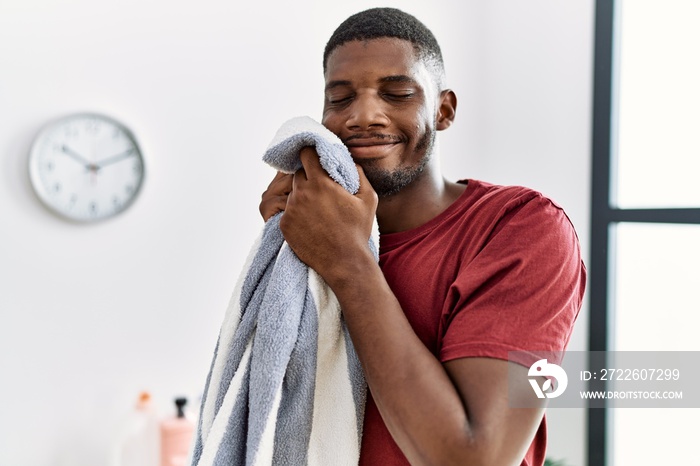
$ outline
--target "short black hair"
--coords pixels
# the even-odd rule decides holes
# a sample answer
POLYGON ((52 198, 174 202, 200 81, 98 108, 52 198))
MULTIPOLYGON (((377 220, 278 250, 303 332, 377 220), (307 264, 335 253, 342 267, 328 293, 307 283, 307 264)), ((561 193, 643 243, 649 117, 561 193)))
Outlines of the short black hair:
POLYGON ((398 9, 392 8, 373 8, 352 15, 339 25, 330 38, 324 50, 323 63, 323 72, 327 72, 327 62, 330 55, 336 48, 348 42, 359 40, 363 41, 382 38, 396 38, 411 42, 419 58, 433 74, 439 90, 442 90, 445 72, 443 59, 440 47, 433 33, 421 22, 413 16, 398 9))

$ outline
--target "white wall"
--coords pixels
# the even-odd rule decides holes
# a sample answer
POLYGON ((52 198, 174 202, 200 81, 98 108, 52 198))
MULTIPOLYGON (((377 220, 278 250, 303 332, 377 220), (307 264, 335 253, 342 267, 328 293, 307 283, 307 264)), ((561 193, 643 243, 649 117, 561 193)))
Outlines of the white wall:
MULTIPOLYGON (((277 126, 287 118, 301 114, 320 115, 322 93, 321 54, 329 34, 347 15, 371 6, 398 6, 422 19, 435 33, 445 53, 449 83, 460 97, 457 123, 440 137, 445 171, 450 179, 469 177, 538 188, 565 206, 578 230, 586 256, 588 251, 589 150, 593 13, 593 0, 387 1, 380 4, 365 0, 337 6, 324 1, 248 2, 244 7, 225 0, 182 1, 0 0, 0 465, 94 466, 106 464, 115 425, 142 388, 152 391, 163 415, 177 394, 200 395, 221 320, 244 256, 262 224, 257 212, 259 196, 274 172, 258 160, 277 126), (129 126, 143 146, 147 180, 134 206, 115 219, 95 225, 74 225, 51 215, 33 195, 27 176, 27 154, 35 133, 50 119, 82 110, 106 113, 129 126)), ((567 459, 572 466, 583 465, 584 413, 578 409, 550 412, 550 456, 567 459)), ((570 349, 586 349, 587 314, 583 310, 570 349)))

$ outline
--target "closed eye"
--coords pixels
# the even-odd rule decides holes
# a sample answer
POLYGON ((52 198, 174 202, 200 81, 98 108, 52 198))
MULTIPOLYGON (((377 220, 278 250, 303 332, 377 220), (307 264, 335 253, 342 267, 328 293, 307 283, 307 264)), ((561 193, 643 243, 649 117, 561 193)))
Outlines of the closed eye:
POLYGON ((351 94, 350 96, 338 97, 328 97, 327 100, 329 105, 340 105, 348 103, 352 100, 353 96, 351 94))
POLYGON ((385 93, 384 96, 389 99, 396 100, 407 100, 413 97, 415 93, 385 93))

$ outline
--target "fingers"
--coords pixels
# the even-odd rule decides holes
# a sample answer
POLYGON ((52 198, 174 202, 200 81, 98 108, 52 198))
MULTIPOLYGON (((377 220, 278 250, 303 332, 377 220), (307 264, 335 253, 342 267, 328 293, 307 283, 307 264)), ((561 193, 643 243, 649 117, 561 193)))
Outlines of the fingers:
POLYGON ((362 192, 364 192, 370 189, 371 189, 371 185, 364 172, 363 168, 359 164, 355 163, 356 169, 357 169, 360 181, 360 187, 358 191, 358 194, 362 192))
POLYGON ((368 179, 365 174, 363 168, 359 164, 355 164, 357 169, 360 180, 360 187, 356 195, 359 197, 367 199, 370 198, 372 199, 375 206, 378 202, 378 197, 376 193, 368 179))
POLYGON ((302 183, 307 180, 306 174, 304 168, 301 168, 294 173, 292 180, 292 191, 294 191, 296 187, 297 191, 300 183, 302 183))
POLYGON ((259 206, 259 210, 265 222, 276 214, 285 210, 288 197, 293 187, 293 175, 277 172, 267 189, 262 195, 262 199, 259 206))
POLYGON ((264 202, 260 204, 259 209, 264 221, 266 222, 272 217, 278 213, 284 211, 286 207, 288 196, 287 195, 283 196, 278 196, 274 198, 269 199, 264 202))
POLYGON ((308 176, 308 172, 314 173, 319 172, 326 174, 320 164, 316 150, 312 147, 304 147, 300 152, 300 159, 302 163, 302 167, 296 173, 292 174, 277 173, 264 193, 259 208, 261 214, 266 221, 277 213, 285 210, 290 194, 294 191, 296 186, 306 181, 308 176))
POLYGON ((300 158, 305 174, 306 179, 313 177, 320 173, 321 174, 327 176, 325 171, 321 166, 318 154, 314 147, 304 147, 300 152, 300 158))
POLYGON ((275 176, 271 182, 270 185, 271 185, 275 182, 281 178, 285 177, 287 174, 280 171, 277 171, 275 176))
POLYGON ((274 195, 281 194, 289 194, 292 188, 292 175, 281 172, 278 171, 273 179, 268 186, 267 190, 263 194, 263 198, 268 193, 273 193, 274 195))
POLYGON ((318 179, 319 174, 323 177, 329 177, 321 165, 318 154, 314 147, 307 146, 301 149, 300 154, 300 160, 303 166, 294 175, 292 187, 292 190, 301 183, 302 183, 312 178, 318 179))
MULTIPOLYGON (((326 187, 332 186, 341 189, 337 183, 333 182, 321 165, 317 152, 314 147, 304 147, 300 152, 300 159, 303 166, 292 175, 278 172, 263 197, 264 201, 259 208, 265 220, 280 211, 284 211, 290 194, 295 192, 299 192, 303 189, 302 185, 312 178, 321 182, 326 187), (273 195, 280 195, 280 198, 273 198, 273 195), (262 212, 265 206, 265 213, 262 212)), ((378 199, 376 194, 360 165, 355 164, 360 178, 360 187, 356 195, 370 202, 376 206, 378 199)))

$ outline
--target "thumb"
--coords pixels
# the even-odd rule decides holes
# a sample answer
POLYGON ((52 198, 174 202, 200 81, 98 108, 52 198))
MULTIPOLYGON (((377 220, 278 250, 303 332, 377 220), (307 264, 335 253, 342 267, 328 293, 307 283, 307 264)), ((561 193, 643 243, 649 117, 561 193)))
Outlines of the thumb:
POLYGON ((364 198, 374 198, 374 202, 377 203, 377 195, 371 184, 365 174, 363 168, 359 164, 355 164, 357 169, 360 180, 360 186, 358 192, 355 194, 359 197, 364 198))

